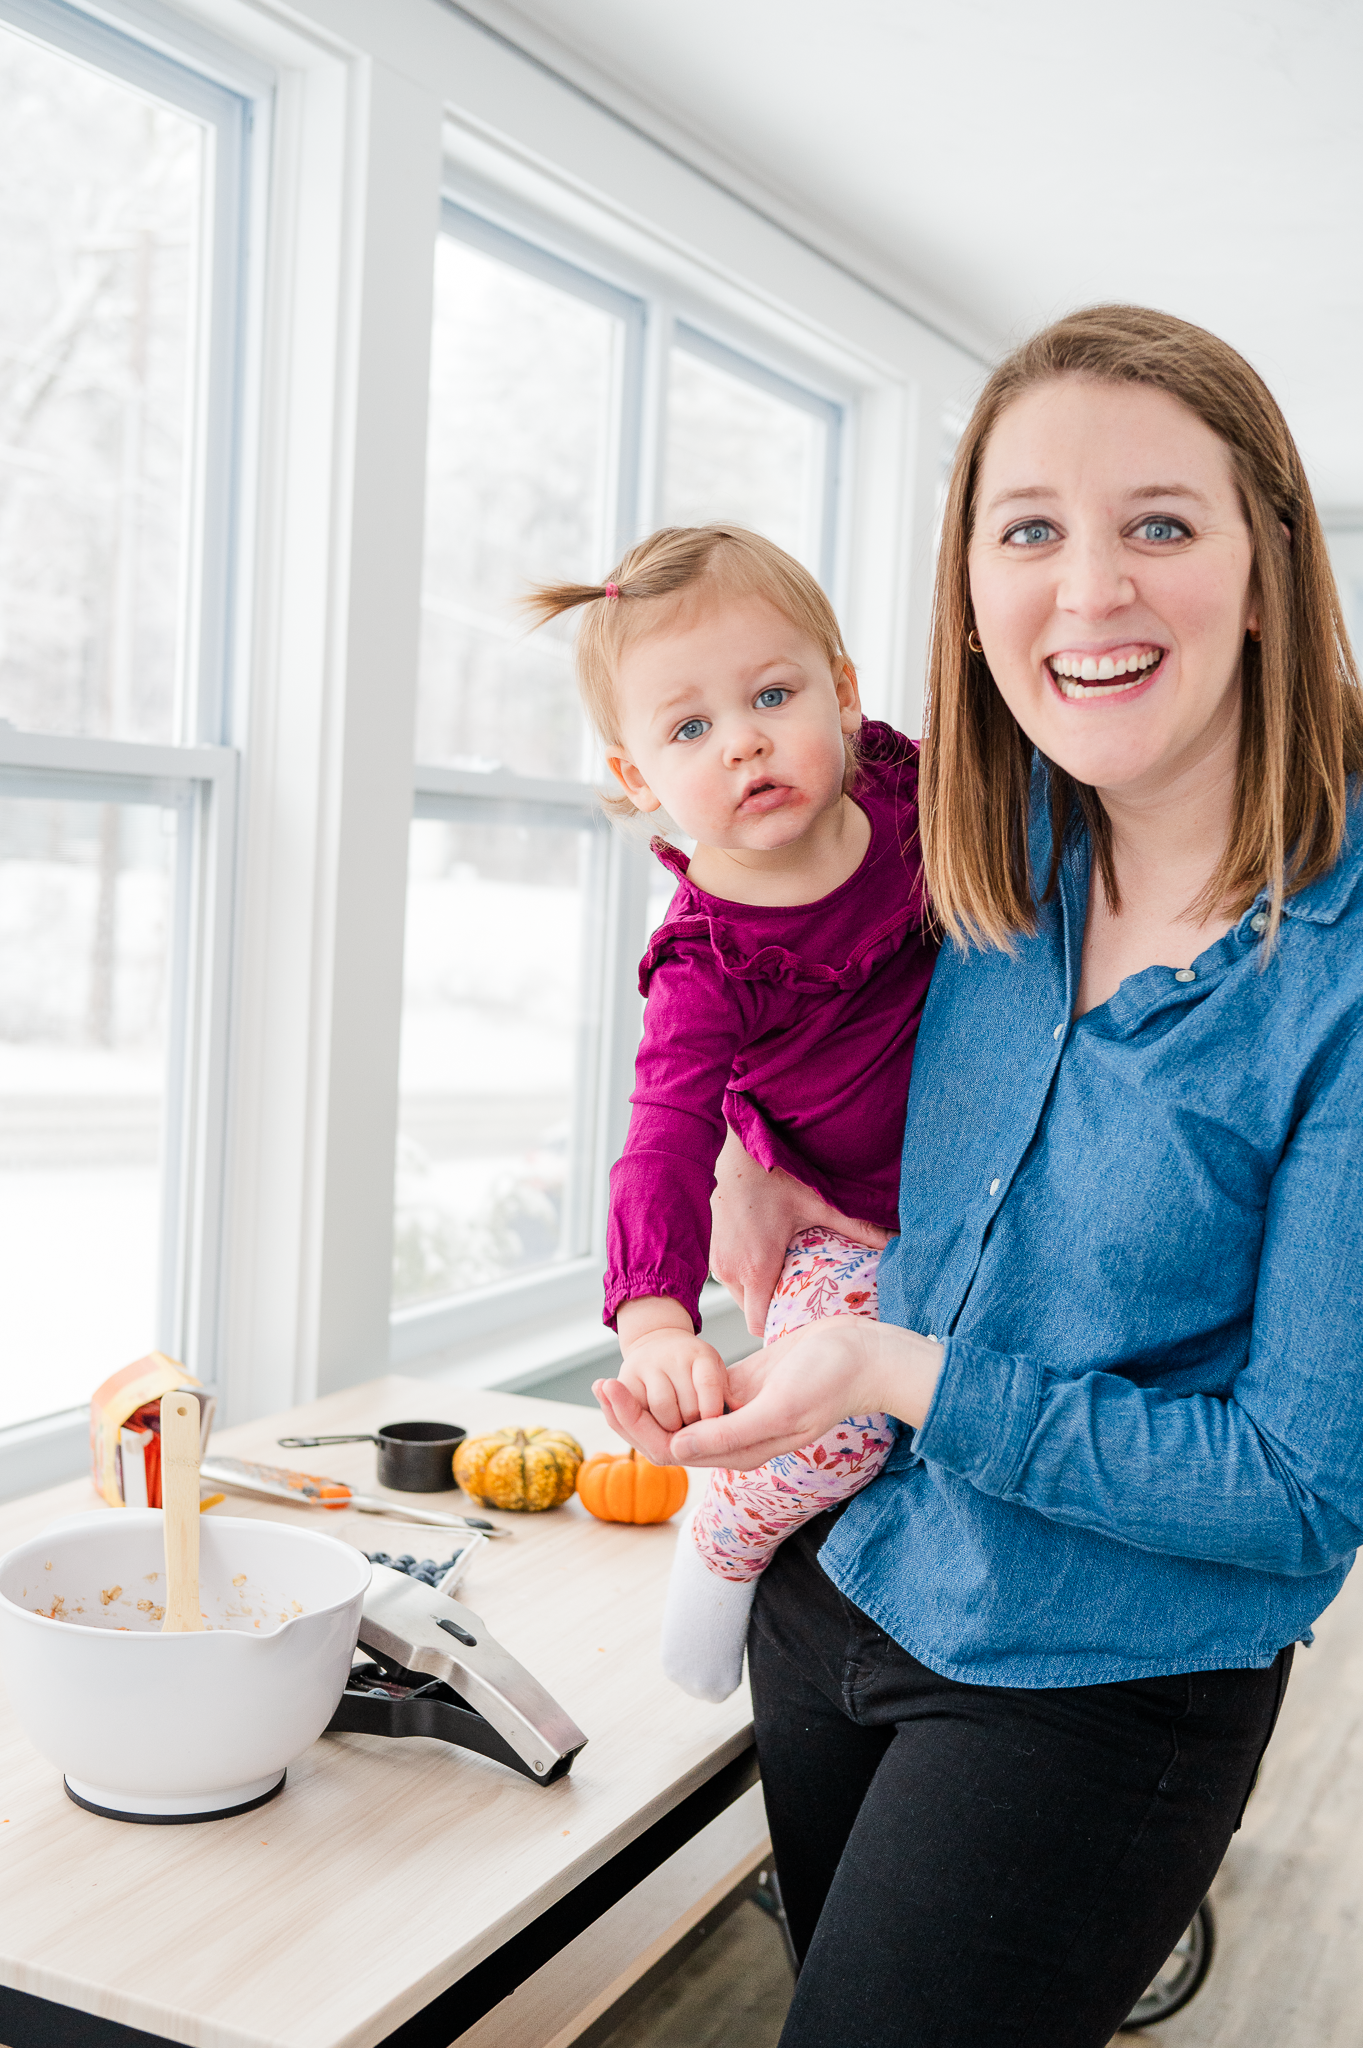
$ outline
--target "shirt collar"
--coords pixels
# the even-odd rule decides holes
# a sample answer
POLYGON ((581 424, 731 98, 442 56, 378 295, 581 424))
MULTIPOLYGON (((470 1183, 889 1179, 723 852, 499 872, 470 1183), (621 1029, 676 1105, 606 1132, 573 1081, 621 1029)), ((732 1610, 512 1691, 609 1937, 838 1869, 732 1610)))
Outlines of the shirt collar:
POLYGON ((1334 867, 1299 892, 1285 898, 1283 916, 1323 925, 1334 924, 1347 908, 1363 871, 1363 794, 1355 784, 1350 791, 1343 845, 1334 867))
MULTIPOLYGON (((1304 889, 1285 898, 1282 915, 1304 922, 1331 926, 1345 913, 1363 872, 1363 788, 1355 777, 1350 780, 1344 840, 1336 864, 1304 889)), ((1048 870, 1052 844, 1046 769, 1040 755, 1034 753, 1031 798, 1030 847, 1035 887, 1041 888, 1048 870)), ((1089 853, 1087 833, 1076 829, 1067 851, 1078 882, 1087 886, 1089 853)), ((1266 906, 1269 892, 1265 888, 1250 908, 1253 912, 1266 906)), ((1077 813, 1072 820, 1072 829, 1078 824, 1077 813)))

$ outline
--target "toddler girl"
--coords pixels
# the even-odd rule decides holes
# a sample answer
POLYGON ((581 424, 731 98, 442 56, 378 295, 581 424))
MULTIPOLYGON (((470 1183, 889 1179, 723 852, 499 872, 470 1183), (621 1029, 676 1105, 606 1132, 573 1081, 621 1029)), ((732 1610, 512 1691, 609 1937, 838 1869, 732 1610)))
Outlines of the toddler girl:
MULTIPOLYGON (((622 1342, 621 1379, 667 1430, 724 1412, 725 1365, 698 1333, 699 1294, 707 1275, 714 1168, 728 1126, 764 1168, 783 1168, 846 1215, 893 1232, 912 1048, 932 967, 917 832, 917 747, 883 725, 862 721, 856 677, 830 605, 813 577, 773 543, 738 528, 665 529, 633 548, 605 584, 539 589, 530 602, 540 620, 585 606, 575 657, 583 696, 624 796, 608 806, 624 814, 662 812, 698 844, 689 859, 661 837, 652 846, 678 886, 640 967, 646 1006, 628 1141, 612 1174, 605 1315, 622 1342)), ((885 1416, 852 1416, 815 1444, 749 1473, 717 1472, 679 1541, 664 1627, 663 1664, 673 1680, 698 1697, 723 1700, 738 1685, 754 1582, 785 1535, 816 1512, 855 1493, 880 1470, 894 1438, 885 1416)), ((835 1313, 876 1314, 875 1251, 827 1229, 805 1230, 791 1244, 763 1333, 767 1344, 802 1323, 835 1313)))

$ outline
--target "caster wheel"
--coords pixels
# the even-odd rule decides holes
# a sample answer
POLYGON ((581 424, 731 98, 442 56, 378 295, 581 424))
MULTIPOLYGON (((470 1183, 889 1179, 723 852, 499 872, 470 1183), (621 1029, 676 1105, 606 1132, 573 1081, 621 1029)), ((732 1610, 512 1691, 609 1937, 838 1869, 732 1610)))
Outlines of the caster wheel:
POLYGON ((1214 1949, 1214 1922, 1210 1905, 1204 1900, 1193 1920, 1120 2029, 1124 2033, 1163 2021, 1182 2009, 1200 1989, 1210 1967, 1214 1949))

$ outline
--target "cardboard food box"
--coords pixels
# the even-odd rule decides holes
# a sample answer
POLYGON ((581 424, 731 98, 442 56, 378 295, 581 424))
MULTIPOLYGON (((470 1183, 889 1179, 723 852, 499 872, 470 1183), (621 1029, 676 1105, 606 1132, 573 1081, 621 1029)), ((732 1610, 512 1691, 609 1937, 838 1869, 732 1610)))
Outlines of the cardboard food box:
POLYGON ((206 1451, 215 1407, 214 1397, 201 1395, 201 1383, 165 1354, 154 1352, 117 1371, 96 1390, 91 1403, 92 1476, 97 1490, 110 1506, 161 1507, 159 1402, 164 1393, 193 1390, 201 1399, 201 1449, 206 1451))

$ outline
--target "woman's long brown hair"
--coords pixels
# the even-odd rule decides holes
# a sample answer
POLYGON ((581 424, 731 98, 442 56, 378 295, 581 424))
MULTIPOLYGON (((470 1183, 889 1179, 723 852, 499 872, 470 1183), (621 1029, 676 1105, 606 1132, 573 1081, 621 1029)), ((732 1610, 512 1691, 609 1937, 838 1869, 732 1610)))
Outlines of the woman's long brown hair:
MULTIPOLYGON (((958 446, 948 492, 937 571, 920 785, 925 863, 936 919, 957 944, 1010 948, 1016 935, 1035 932, 1037 891, 1027 848, 1033 746, 1010 713, 982 658, 967 647, 973 622, 967 566, 982 455, 999 416, 1027 389, 1063 376, 1151 385, 1185 403, 1228 447, 1252 543, 1251 588, 1259 610, 1261 640, 1245 640, 1242 663, 1242 723, 1232 823, 1227 848, 1191 914, 1209 916, 1220 905, 1237 917, 1267 886, 1273 939, 1284 899, 1333 867, 1344 839, 1347 778, 1363 770, 1363 696, 1321 528, 1299 453, 1277 404, 1258 375, 1236 351, 1205 330, 1158 311, 1110 304, 1079 311, 1043 330, 1008 357, 989 378, 958 446)), ((1097 792, 1049 763, 1053 854, 1040 900, 1053 893, 1064 835, 1076 806, 1087 824, 1108 903, 1119 907, 1110 822, 1097 792)))

